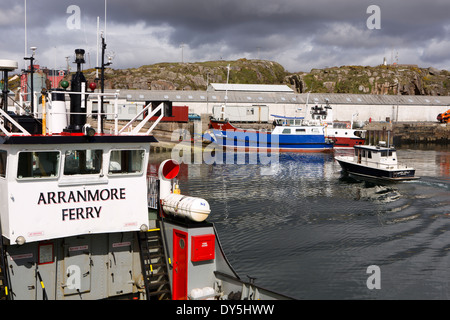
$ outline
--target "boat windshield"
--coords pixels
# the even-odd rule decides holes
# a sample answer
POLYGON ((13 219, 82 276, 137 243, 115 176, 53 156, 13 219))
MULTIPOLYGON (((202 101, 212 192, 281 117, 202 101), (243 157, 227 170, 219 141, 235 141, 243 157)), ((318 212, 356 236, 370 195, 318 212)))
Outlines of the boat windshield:
POLYGON ((109 174, 119 174, 134 173, 138 173, 142 172, 144 156, 145 156, 145 150, 112 150, 110 157, 109 174))
POLYGON ((20 152, 19 155, 18 167, 17 176, 18 179, 29 178, 43 178, 56 177, 58 176, 58 172, 60 155, 60 151, 47 151, 31 152, 25 151, 27 152, 20 152))
POLYGON ((303 125, 303 119, 284 119, 280 118, 282 119, 277 119, 274 121, 277 125, 284 126, 299 126, 303 125))
POLYGON ((64 175, 85 174, 96 174, 100 173, 102 164, 102 150, 69 150, 65 152, 64 175))

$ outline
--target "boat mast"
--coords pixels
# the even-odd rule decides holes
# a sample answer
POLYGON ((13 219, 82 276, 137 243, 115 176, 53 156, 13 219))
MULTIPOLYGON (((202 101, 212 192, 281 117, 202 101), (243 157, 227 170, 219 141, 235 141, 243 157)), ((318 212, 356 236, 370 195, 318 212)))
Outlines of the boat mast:
POLYGON ((35 47, 31 47, 32 53, 31 57, 24 57, 24 60, 30 60, 30 70, 26 70, 26 68, 23 72, 31 75, 30 80, 30 90, 31 90, 30 94, 31 108, 31 112, 34 112, 34 71, 35 71, 34 67, 35 53, 37 48, 35 47))
MULTIPOLYGON (((104 82, 105 78, 104 75, 105 67, 110 65, 113 63, 110 61, 107 63, 104 62, 106 45, 104 35, 103 37, 103 33, 101 36, 102 42, 101 63, 101 67, 96 67, 97 71, 99 69, 101 70, 100 79, 96 78, 96 80, 100 80, 101 93, 103 94, 104 92, 104 82)), ((101 95, 100 100, 100 106, 97 107, 100 108, 100 117, 102 118, 100 124, 101 126, 98 131, 103 133, 103 119, 105 118, 104 113, 104 99, 103 95, 101 95)))
POLYGON ((224 120, 225 116, 225 111, 227 103, 228 97, 228 88, 229 80, 230 68, 230 64, 228 64, 227 69, 227 80, 225 94, 224 100, 225 100, 224 104, 222 106, 221 115, 221 119, 219 120, 224 120))

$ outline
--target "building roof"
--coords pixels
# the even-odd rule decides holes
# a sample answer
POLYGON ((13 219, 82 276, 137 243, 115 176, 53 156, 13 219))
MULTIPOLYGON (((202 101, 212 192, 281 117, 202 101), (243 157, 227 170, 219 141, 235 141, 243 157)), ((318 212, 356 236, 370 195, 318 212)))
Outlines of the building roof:
POLYGON ((327 98, 331 105, 336 104, 366 105, 450 105, 450 97, 446 96, 422 96, 400 95, 381 95, 359 94, 317 93, 311 93, 308 98, 308 94, 300 94, 305 101, 307 98, 310 105, 315 103, 320 104, 325 103, 327 98))
POLYGON ((254 84, 231 84, 215 83, 211 83, 210 86, 213 90, 218 91, 235 91, 258 92, 294 92, 293 89, 286 85, 276 85, 254 84))
MULTIPOLYGON (((197 91, 154 90, 120 90, 119 97, 131 101, 172 101, 175 105, 185 103, 193 102, 224 103, 226 100, 228 103, 275 104, 296 104, 305 105, 324 104, 327 102, 332 106, 337 104, 342 105, 414 105, 422 106, 426 105, 433 106, 450 106, 450 96, 420 96, 386 95, 350 94, 326 93, 313 93, 309 94, 305 93, 300 94, 292 92, 252 91, 197 91)), ((115 92, 115 90, 105 90, 108 92, 115 92)))

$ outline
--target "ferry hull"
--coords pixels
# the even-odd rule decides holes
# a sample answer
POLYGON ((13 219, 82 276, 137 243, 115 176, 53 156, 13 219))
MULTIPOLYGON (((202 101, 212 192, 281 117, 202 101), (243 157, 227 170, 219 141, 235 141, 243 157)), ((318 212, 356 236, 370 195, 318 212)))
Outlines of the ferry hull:
MULTIPOLYGON (((13 300, 95 300, 99 299, 198 300, 292 300, 292 298, 261 287, 240 278, 230 265, 224 253, 216 230, 213 224, 208 222, 194 223, 179 219, 166 219, 148 222, 152 228, 146 232, 138 231, 82 235, 28 243, 21 245, 5 245, 9 280, 8 292, 13 300), (216 281, 221 287, 214 291, 216 281), (147 242, 149 247, 143 246, 143 242, 147 242), (210 290, 205 294, 205 287, 210 290)), ((0 299, 6 299, 1 290, 0 299)))

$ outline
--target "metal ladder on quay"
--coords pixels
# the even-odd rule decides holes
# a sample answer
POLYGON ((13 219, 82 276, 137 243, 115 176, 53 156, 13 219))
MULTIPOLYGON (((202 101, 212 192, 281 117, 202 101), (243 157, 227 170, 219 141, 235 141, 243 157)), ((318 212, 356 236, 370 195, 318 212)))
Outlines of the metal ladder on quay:
POLYGON ((138 236, 140 251, 141 263, 146 295, 147 300, 171 300, 171 291, 165 252, 160 229, 158 222, 157 227, 146 232, 138 232, 138 236))

